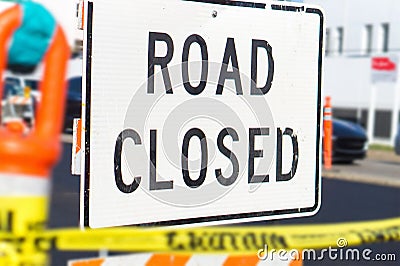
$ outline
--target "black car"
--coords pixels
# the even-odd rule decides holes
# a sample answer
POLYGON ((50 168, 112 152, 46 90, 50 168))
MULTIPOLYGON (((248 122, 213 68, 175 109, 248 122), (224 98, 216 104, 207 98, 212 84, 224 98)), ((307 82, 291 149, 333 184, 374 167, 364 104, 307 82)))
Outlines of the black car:
POLYGON ((69 79, 68 82, 68 87, 66 107, 65 113, 64 124, 64 131, 71 131, 73 126, 73 119, 76 118, 80 118, 81 116, 81 112, 82 90, 81 92, 82 86, 82 78, 83 77, 79 76, 78 77, 74 77, 69 79))
POLYGON ((395 138, 395 153, 398 155, 400 155, 400 126, 399 124, 395 138))
POLYGON ((368 140, 366 132, 364 128, 358 124, 349 121, 337 119, 333 119, 332 122, 333 126, 332 147, 332 162, 343 162, 350 163, 358 159, 362 159, 366 157, 367 150, 368 144, 368 140))

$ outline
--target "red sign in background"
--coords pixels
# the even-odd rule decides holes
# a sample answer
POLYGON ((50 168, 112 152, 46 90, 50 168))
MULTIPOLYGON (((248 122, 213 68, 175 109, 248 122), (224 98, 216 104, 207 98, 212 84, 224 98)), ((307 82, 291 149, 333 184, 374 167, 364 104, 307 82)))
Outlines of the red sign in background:
POLYGON ((396 70, 396 63, 392 61, 391 60, 389 57, 375 57, 373 58, 372 59, 372 68, 373 70, 384 71, 392 71, 396 70))

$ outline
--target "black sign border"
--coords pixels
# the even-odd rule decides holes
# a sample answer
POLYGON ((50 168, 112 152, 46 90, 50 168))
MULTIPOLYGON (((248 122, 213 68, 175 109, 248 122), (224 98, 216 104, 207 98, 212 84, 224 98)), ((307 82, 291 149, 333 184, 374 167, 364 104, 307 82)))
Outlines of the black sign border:
MULTIPOLYGON (((131 224, 137 226, 165 226, 191 224, 206 223, 224 220, 225 221, 259 217, 273 216, 289 214, 310 213, 316 211, 320 205, 320 172, 321 130, 321 122, 322 72, 323 50, 323 40, 324 18, 322 11, 317 8, 306 8, 304 12, 318 15, 320 19, 319 46, 318 69, 318 87, 317 120, 316 160, 315 187, 315 204, 311 207, 257 212, 223 215, 171 220, 139 224, 131 224)), ((87 16, 87 33, 86 70, 86 89, 85 142, 85 165, 84 188, 84 193, 83 198, 84 202, 83 219, 83 224, 86 228, 90 226, 89 204, 90 188, 90 145, 91 91, 92 47, 93 6, 93 2, 88 1, 87 16)), ((182 0, 184 1, 197 2, 220 5, 227 5, 251 8, 257 8, 266 9, 266 3, 258 3, 238 1, 216 0, 182 0)), ((275 4, 270 5, 271 9, 276 11, 293 12, 303 11, 305 7, 293 6, 288 3, 281 5, 275 4)))

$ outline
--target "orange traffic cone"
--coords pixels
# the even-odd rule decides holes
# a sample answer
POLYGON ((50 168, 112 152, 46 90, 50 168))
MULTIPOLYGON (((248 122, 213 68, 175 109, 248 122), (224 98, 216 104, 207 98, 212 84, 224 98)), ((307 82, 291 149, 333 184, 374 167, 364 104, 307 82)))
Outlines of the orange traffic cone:
POLYGON ((325 98, 324 112, 323 114, 324 122, 323 120, 324 140, 323 147, 324 165, 325 169, 331 169, 332 165, 332 135, 333 131, 332 122, 332 114, 331 99, 329 96, 325 98))

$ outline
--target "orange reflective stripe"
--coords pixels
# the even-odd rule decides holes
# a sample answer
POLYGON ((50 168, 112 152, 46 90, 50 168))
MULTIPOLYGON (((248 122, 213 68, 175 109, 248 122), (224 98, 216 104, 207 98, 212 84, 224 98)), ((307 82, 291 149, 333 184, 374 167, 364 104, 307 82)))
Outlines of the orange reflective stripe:
POLYGON ((224 263, 223 266, 250 266, 257 265, 260 261, 260 259, 256 256, 231 256, 227 258, 224 263))
POLYGON ((77 126, 77 136, 76 145, 76 149, 75 153, 77 154, 80 151, 81 147, 81 136, 82 124, 81 119, 78 119, 77 126))
POLYGON ((151 257, 145 265, 148 266, 157 266, 161 265, 166 266, 185 266, 191 257, 190 255, 176 255, 160 254, 156 254, 152 256, 151 257))
POLYGON ((84 10, 85 12, 84 8, 84 4, 82 3, 81 7, 82 5, 82 12, 81 23, 81 27, 83 30, 85 25, 84 22, 85 15, 84 10))
POLYGON ((9 102, 12 104, 16 104, 23 105, 31 103, 31 99, 29 98, 27 98, 19 96, 13 96, 9 98, 9 102))
POLYGON ((324 160, 324 165, 325 169, 331 169, 332 165, 332 129, 332 112, 331 99, 328 95, 325 99, 324 114, 323 126, 324 134, 323 152, 324 160))
POLYGON ((71 266, 101 266, 105 260, 106 259, 92 259, 87 261, 83 261, 75 262, 71 263, 71 266))
POLYGON ((300 249, 298 253, 299 254, 299 258, 290 262, 289 265, 290 266, 301 266, 303 265, 302 256, 302 252, 300 249))

